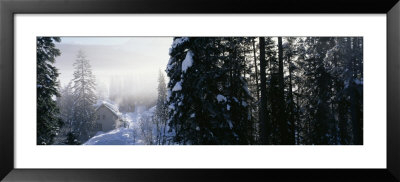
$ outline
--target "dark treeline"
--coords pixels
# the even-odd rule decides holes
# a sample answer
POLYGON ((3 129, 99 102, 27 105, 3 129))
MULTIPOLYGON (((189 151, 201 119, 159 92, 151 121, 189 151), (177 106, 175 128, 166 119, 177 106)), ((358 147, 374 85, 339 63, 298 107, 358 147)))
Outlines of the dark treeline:
POLYGON ((174 142, 178 144, 256 144, 289 145, 302 144, 330 145, 363 144, 363 37, 204 37, 174 38, 170 53, 170 59, 166 71, 169 78, 167 98, 169 131, 174 142))

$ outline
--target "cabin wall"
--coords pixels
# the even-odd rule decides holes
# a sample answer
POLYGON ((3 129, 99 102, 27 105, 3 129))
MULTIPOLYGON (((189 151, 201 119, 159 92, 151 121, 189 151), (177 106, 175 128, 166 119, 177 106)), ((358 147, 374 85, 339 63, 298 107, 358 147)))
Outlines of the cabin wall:
POLYGON ((110 110, 103 106, 99 108, 96 113, 96 122, 101 124, 102 126, 102 131, 105 132, 112 130, 116 128, 116 124, 118 121, 118 117, 113 114, 110 110))

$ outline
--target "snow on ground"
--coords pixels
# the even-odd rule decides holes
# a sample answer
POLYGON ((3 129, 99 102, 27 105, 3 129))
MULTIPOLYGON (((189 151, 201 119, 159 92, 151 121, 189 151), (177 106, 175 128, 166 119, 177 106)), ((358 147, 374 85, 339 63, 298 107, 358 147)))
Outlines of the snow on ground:
POLYGON ((109 132, 97 135, 88 140, 84 145, 131 145, 140 144, 142 140, 134 140, 133 135, 134 135, 132 130, 128 128, 118 128, 109 132))
POLYGON ((155 110, 155 106, 147 110, 143 109, 142 107, 134 112, 122 113, 122 118, 128 122, 129 126, 128 128, 118 128, 105 133, 103 132, 98 132, 95 136, 91 138, 86 142, 82 145, 142 145, 146 144, 141 133, 140 125, 144 122, 151 122, 150 118, 154 115, 155 110))

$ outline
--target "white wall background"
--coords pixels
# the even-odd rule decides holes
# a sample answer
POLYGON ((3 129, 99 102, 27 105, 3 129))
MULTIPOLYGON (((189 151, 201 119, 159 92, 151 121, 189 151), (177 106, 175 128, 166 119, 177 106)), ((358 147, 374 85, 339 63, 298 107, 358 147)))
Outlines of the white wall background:
POLYGON ((15 19, 15 87, 16 92, 15 105, 15 168, 22 168, 202 168, 386 168, 386 14, 362 15, 53 15, 49 14, 43 15, 28 15, 16 14, 15 19), (36 36, 364 36, 364 146, 359 146, 36 146, 36 84, 36 36))

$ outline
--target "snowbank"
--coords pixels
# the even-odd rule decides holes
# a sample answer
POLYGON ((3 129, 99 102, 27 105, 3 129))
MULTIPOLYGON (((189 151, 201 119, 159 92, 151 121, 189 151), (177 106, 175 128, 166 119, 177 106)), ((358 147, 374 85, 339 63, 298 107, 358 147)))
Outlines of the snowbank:
POLYGON ((88 140, 84 145, 135 145, 140 144, 141 141, 137 140, 135 142, 132 129, 124 128, 119 128, 109 132, 97 135, 88 140))

